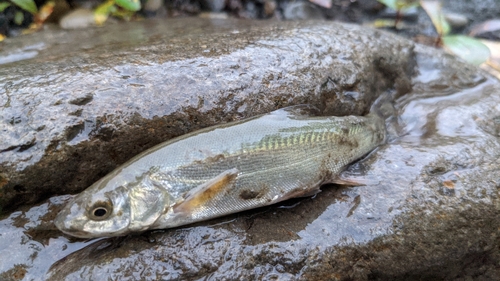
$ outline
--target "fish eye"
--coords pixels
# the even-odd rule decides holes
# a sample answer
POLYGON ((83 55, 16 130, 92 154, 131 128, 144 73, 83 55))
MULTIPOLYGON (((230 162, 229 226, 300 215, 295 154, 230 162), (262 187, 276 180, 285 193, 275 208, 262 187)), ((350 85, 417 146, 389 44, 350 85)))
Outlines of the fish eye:
POLYGON ((99 221, 103 220, 107 218, 111 215, 112 211, 112 206, 110 202, 107 202, 99 201, 95 203, 94 203, 90 209, 89 210, 89 214, 88 214, 91 219, 95 221, 99 221))

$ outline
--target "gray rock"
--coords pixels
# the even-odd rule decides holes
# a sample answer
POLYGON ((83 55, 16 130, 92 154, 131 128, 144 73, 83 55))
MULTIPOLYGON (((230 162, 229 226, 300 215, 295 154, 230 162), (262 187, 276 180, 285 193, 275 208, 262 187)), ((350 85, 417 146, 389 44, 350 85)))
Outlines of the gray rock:
POLYGON ((487 20, 492 19, 496 19, 500 13, 500 1, 496 0, 442 0, 443 8, 445 11, 458 13, 467 18, 471 24, 466 29, 466 33, 468 33, 473 25, 478 24, 487 20))
POLYGON ((59 23, 60 27, 64 29, 80 29, 87 28, 91 26, 96 25, 93 11, 89 9, 80 8, 72 11, 62 17, 59 23))
POLYGON ((100 240, 66 257, 55 264, 48 275, 49 280, 109 277, 120 279, 171 280, 204 278, 242 280, 280 279, 289 280, 434 280, 458 279, 493 280, 500 274, 498 266, 500 259, 500 200, 498 191, 500 187, 500 112, 498 108, 500 85, 498 81, 486 78, 479 71, 440 54, 436 55, 435 50, 417 47, 418 74, 413 80, 413 91, 397 100, 395 118, 388 121, 392 134, 390 140, 364 160, 352 166, 350 172, 361 173, 375 182, 366 186, 345 188, 327 185, 315 198, 292 200, 281 205, 250 211, 176 230, 155 231, 144 236, 100 240))
POLYGON ((307 1, 295 1, 293 2, 288 2, 285 7, 283 11, 283 15, 284 19, 291 20, 317 20, 326 19, 321 9, 317 6, 307 1))
POLYGON ((459 28, 467 26, 469 22, 469 19, 464 15, 457 13, 447 12, 443 12, 445 19, 451 26, 455 28, 459 28))
POLYGON ((396 88, 401 95, 410 89, 409 77, 414 65, 412 44, 393 35, 356 26, 333 23, 306 22, 302 23, 286 22, 276 23, 258 22, 205 20, 189 18, 162 22, 152 21, 119 24, 82 31, 58 31, 29 38, 20 37, 19 41, 29 45, 31 40, 44 42, 44 49, 33 59, 4 65, 0 70, 0 172, 0 206, 5 210, 24 204, 30 204, 54 194, 77 193, 139 152, 171 138, 203 127, 256 115, 289 105, 308 103, 319 107, 325 115, 365 114, 374 99, 386 89, 396 88))
POLYGON ((155 231, 136 236, 88 241, 67 238, 57 231, 52 223, 55 215, 71 196, 58 196, 34 207, 24 206, 13 213, 0 219, 0 256, 10 256, 0 264, 0 280, 40 279, 42 275, 49 280, 97 280, 106 279, 129 280, 193 280, 197 279, 238 280, 496 280, 500 273, 500 197, 500 108, 500 81, 489 78, 480 71, 434 49, 418 46, 414 49, 418 72, 412 79, 412 90, 397 100, 393 117, 387 120, 390 134, 388 142, 363 160, 351 166, 348 172, 364 176, 372 182, 365 186, 351 187, 327 186, 313 198, 294 199, 277 205, 249 211, 177 229, 155 231))

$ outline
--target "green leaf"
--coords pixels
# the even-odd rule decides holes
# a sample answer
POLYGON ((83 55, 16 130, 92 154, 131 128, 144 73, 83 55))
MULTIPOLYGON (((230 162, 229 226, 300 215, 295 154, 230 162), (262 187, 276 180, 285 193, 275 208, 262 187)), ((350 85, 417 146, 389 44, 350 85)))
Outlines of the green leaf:
POLYGON ((104 23, 106 21, 110 14, 116 10, 116 8, 114 4, 114 0, 110 0, 108 1, 103 3, 96 8, 94 12, 94 19, 96 23, 96 24, 100 25, 104 23))
POLYGON ((128 21, 132 18, 135 13, 136 12, 126 10, 124 9, 118 9, 112 13, 112 16, 120 18, 125 20, 128 21))
POLYGON ((373 22, 372 26, 376 28, 382 28, 391 27, 395 27, 396 23, 396 21, 392 19, 378 19, 373 22))
POLYGON ((38 10, 34 0, 11 0, 11 2, 20 7, 20 8, 33 14, 36 14, 38 10))
POLYGON ((3 12, 6 8, 10 6, 10 3, 6 2, 1 2, 0 5, 0 12, 3 12))
POLYGON ((455 35, 453 36, 446 36, 442 37, 443 46, 445 50, 457 56, 474 65, 478 65, 488 60, 490 56, 490 51, 488 47, 478 40, 467 36, 461 35, 455 35))
POLYGON ((115 0, 116 5, 117 5, 129 11, 139 11, 141 8, 141 4, 140 0, 115 0))
POLYGON ((418 7, 419 5, 419 1, 417 0, 398 0, 396 4, 399 9, 403 11, 414 7, 418 7))
POLYGON ((397 8, 396 4, 397 0, 378 0, 378 2, 379 2, 390 8, 395 9, 393 10, 397 10, 397 8))
POLYGON ((430 0, 426 1, 420 1, 420 4, 422 7, 426 12, 430 18, 437 32, 440 36, 446 36, 450 31, 450 26, 446 20, 441 10, 441 4, 439 1, 433 0, 430 0))
POLYGON ((16 10, 14 17, 14 21, 16 25, 20 25, 22 24, 24 20, 24 16, 23 12, 18 10, 17 12, 16 10))
POLYGON ((386 6, 395 10, 400 11, 408 9, 414 7, 418 6, 419 4, 418 0, 378 0, 378 2, 382 3, 386 6))

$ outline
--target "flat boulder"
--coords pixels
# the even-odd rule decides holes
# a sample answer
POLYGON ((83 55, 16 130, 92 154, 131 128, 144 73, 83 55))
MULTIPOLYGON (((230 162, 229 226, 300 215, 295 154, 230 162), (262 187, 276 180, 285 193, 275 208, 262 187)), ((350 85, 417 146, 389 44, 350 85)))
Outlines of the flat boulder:
MULTIPOLYGON (((31 106, 31 113, 46 111, 44 125, 54 116, 54 135, 57 145, 47 146, 38 161, 57 155, 78 168, 59 166, 66 170, 45 171, 44 177, 55 177, 49 173, 81 175, 81 182, 102 175, 137 152, 165 139, 202 127, 246 117, 292 104, 310 103, 320 108, 322 114, 365 114, 375 97, 387 91, 395 98, 394 107, 383 108, 389 113, 387 142, 363 159, 350 166, 346 172, 367 178, 367 185, 346 187, 327 184, 315 197, 293 199, 277 204, 183 227, 113 238, 82 240, 64 235, 53 226, 54 215, 71 199, 70 195, 52 196, 79 190, 77 178, 66 177, 63 184, 45 189, 47 200, 30 206, 28 197, 14 212, 0 217, 0 257, 9 256, 0 263, 0 280, 40 279, 42 275, 47 280, 336 280, 496 280, 500 274, 500 106, 500 82, 481 71, 435 49, 421 46, 389 34, 355 26, 323 22, 273 23, 269 22, 247 23, 233 22, 231 27, 192 20, 181 25, 168 20, 171 39, 167 40, 148 22, 129 24, 150 27, 130 34, 156 34, 152 39, 116 44, 116 51, 102 52, 89 48, 96 55, 75 59, 83 63, 92 61, 96 67, 83 67, 76 63, 72 77, 81 71, 94 78, 93 83, 73 77, 73 84, 88 83, 85 90, 53 105, 36 106, 46 101, 35 97, 14 103, 20 108, 31 106), (161 49, 177 40, 185 41, 186 56, 150 62, 156 55, 141 50, 161 49), (71 138, 57 134, 56 120, 74 120, 83 120, 84 127, 71 138), (127 77, 116 78, 126 71, 118 63, 108 69, 96 66, 108 56, 115 62, 126 62, 135 51, 144 56, 128 63, 127 77), (203 52, 211 40, 219 44, 242 44, 212 57, 211 51, 203 52), (80 110, 79 116, 64 114, 52 108, 80 110), (226 67, 220 61, 230 58, 236 67, 226 67), (199 46, 200 54, 189 53, 190 46, 199 46), (157 69, 148 72, 149 78, 139 75, 142 69, 157 69), (176 64, 183 65, 170 72, 161 70, 176 64), (150 90, 128 84, 130 79, 150 90), (90 155, 74 152, 85 147, 90 155), (154 100, 163 95, 169 98, 162 101, 154 100), (232 90, 215 91, 222 86, 232 90), (120 96, 118 84, 126 94, 120 96), (233 40, 244 35, 247 40, 233 40), (207 32, 221 28, 224 32, 207 32)), ((21 175, 35 158, 16 158, 44 146, 41 136, 34 145, 14 148, 3 152, 21 175)), ((17 123, 36 121, 21 118, 6 127, 9 135, 3 142, 14 141, 17 123)), ((24 68, 31 82, 48 81, 41 73, 34 75, 24 68)), ((64 79, 53 76, 53 84, 70 85, 64 73, 59 73, 64 79)), ((11 108, 15 100, 27 92, 9 92, 11 108)), ((24 63, 12 63, 8 68, 22 68, 24 63)), ((112 26, 94 32, 118 31, 112 26)), ((4 107, 3 111, 13 115, 15 110, 4 107)), ((9 187, 10 179, 2 185, 5 192, 9 187)), ((30 87, 29 83, 17 83, 18 87, 30 87)), ((63 95, 62 87, 51 95, 63 95)), ((54 52, 46 60, 59 58, 54 52)), ((51 135, 44 129, 34 132, 51 135)))
POLYGON ((4 61, 13 57, 26 58, 26 46, 36 45, 34 58, 2 65, 0 70, 0 210, 11 210, 22 204, 31 204, 55 194, 78 193, 133 156, 161 142, 197 129, 264 113, 289 105, 311 104, 319 108, 326 115, 365 114, 373 100, 384 91, 395 88, 402 95, 410 90, 410 76, 414 68, 413 44, 390 34, 357 26, 328 22, 254 22, 189 18, 183 19, 116 24, 82 31, 55 30, 13 39, 3 51, 4 61))

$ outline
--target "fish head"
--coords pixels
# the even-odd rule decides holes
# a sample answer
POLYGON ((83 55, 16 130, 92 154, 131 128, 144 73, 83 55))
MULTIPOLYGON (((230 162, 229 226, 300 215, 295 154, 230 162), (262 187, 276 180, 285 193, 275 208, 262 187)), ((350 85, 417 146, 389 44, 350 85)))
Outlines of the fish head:
POLYGON ((57 228, 69 235, 81 238, 90 238, 120 236, 133 232, 142 231, 150 228, 163 212, 168 203, 170 197, 163 189, 152 182, 148 176, 135 177, 133 181, 126 180, 121 173, 112 173, 97 182, 78 195, 61 210, 54 222, 57 228))

